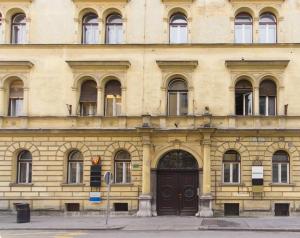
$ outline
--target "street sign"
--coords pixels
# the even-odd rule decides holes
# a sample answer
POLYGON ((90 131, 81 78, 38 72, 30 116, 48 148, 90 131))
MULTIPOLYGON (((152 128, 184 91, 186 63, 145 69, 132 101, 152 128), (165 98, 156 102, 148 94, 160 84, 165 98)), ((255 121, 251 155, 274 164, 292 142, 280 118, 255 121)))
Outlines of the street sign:
POLYGON ((112 173, 108 171, 109 172, 106 172, 104 176, 104 180, 106 184, 107 185, 111 185, 113 181, 113 177, 112 173))
POLYGON ((93 203, 100 203, 102 200, 100 192, 90 192, 90 196, 89 201, 93 203))

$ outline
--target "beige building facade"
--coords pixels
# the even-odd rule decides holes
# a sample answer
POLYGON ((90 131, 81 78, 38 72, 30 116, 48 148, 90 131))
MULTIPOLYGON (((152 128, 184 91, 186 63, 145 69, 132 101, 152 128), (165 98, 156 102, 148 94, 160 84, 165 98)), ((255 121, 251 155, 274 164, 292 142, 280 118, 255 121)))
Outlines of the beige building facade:
POLYGON ((295 0, 88 0, 0 0, 0 210, 14 210, 15 203, 28 202, 34 211, 105 211, 107 188, 103 178, 105 172, 111 171, 115 178, 111 187, 111 207, 115 212, 124 211, 141 216, 170 215, 195 215, 199 216, 264 214, 269 215, 296 215, 300 208, 300 109, 298 88, 300 59, 300 32, 298 25, 300 14, 300 1, 295 0), (101 173, 101 186, 91 186, 92 164, 99 160, 98 169, 101 173), (101 202, 90 201, 91 192, 100 192, 101 202))

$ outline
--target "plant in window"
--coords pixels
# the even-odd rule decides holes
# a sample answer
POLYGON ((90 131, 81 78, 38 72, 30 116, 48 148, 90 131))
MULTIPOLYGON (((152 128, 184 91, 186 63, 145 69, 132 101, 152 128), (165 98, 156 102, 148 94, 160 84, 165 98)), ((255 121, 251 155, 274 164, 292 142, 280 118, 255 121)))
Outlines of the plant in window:
POLYGON ((91 116, 96 115, 97 103, 97 85, 95 81, 91 80, 87 80, 81 85, 80 104, 80 115, 83 116, 91 116))
POLYGON ((272 158, 272 182, 275 183, 289 183, 289 158, 288 154, 284 151, 278 151, 276 152, 275 152, 272 158))
POLYGON ((187 86, 185 81, 181 79, 174 79, 169 83, 168 92, 168 115, 174 116, 178 116, 187 115, 188 111, 188 91, 187 86))
POLYGON ((26 15, 22 13, 18 13, 12 17, 11 34, 11 43, 16 44, 22 44, 26 43, 26 15))
POLYGON ((223 157, 223 182, 226 183, 239 183, 240 181, 240 157, 239 153, 233 150, 230 150, 226 152, 223 157))
POLYGON ((83 183, 83 156, 81 152, 77 150, 76 150, 69 152, 68 161, 68 183, 73 184, 78 184, 83 183))
POLYGON ((122 150, 117 153, 115 157, 115 183, 130 183, 131 181, 131 158, 130 154, 126 151, 122 150))
POLYGON ((170 43, 174 43, 176 44, 183 43, 187 43, 187 37, 188 33, 187 28, 187 21, 186 16, 180 13, 175 13, 177 14, 172 15, 170 19, 170 27, 169 25, 170 31, 170 43))
POLYGON ((32 181, 32 157, 30 152, 26 150, 19 152, 17 159, 17 170, 18 168, 17 175, 17 183, 31 183, 32 181))

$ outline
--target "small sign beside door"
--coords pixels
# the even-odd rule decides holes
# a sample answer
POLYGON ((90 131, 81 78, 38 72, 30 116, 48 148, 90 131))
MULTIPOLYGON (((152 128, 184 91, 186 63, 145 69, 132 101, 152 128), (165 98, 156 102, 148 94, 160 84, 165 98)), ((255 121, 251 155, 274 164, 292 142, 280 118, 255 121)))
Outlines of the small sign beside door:
POLYGON ((93 203, 100 203, 102 201, 101 194, 100 192, 90 192, 90 196, 89 201, 93 203))

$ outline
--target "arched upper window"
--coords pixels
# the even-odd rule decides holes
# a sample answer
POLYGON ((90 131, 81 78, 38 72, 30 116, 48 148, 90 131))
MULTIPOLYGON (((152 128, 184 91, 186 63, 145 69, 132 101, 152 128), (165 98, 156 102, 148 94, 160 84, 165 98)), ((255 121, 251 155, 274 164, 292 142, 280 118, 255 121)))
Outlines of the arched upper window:
POLYGON ((26 150, 22 150, 18 155, 17 160, 17 183, 32 183, 32 156, 30 152, 26 150))
POLYGON ((253 21, 251 15, 250 15, 247 13, 239 13, 235 18, 235 42, 238 43, 252 43, 253 41, 253 35, 252 37, 253 31, 253 21))
POLYGON ((97 44, 98 42, 99 36, 98 21, 98 17, 96 14, 92 13, 88 13, 83 17, 82 24, 82 43, 85 44, 97 44))
POLYGON ((96 115, 97 105, 97 85, 95 81, 93 80, 87 80, 81 85, 80 102, 80 115, 83 116, 91 116, 96 115))
POLYGON ((118 152, 115 157, 115 183, 130 183, 131 181, 131 157, 129 153, 126 151, 122 150, 118 152))
POLYGON ((176 43, 174 44, 183 43, 187 43, 188 33, 187 26, 188 26, 186 17, 184 14, 180 13, 175 13, 177 14, 172 15, 170 19, 169 27, 170 35, 170 43, 176 43))
POLYGON ((18 13, 12 17, 11 34, 11 43, 16 44, 22 44, 26 43, 26 15, 23 13, 18 13))
POLYGON ((241 161, 239 153, 234 150, 230 150, 226 152, 223 157, 223 182, 226 183, 239 183, 240 181, 240 163, 241 161))
POLYGON ((178 78, 179 79, 174 79, 169 83, 168 90, 168 115, 175 116, 187 115, 188 111, 188 89, 185 80, 178 78))
POLYGON ((83 183, 83 156, 81 152, 77 150, 74 150, 70 152, 68 156, 68 183, 72 184, 76 184, 83 183))
POLYGON ((119 14, 116 13, 109 15, 106 20, 106 43, 109 44, 121 44, 123 40, 123 25, 122 16, 119 14))
POLYGON ((280 150, 280 151, 275 152, 272 158, 272 182, 275 183, 289 183, 289 155, 284 151, 280 150))
POLYGON ((122 99, 121 94, 121 83, 117 80, 111 80, 105 84, 105 116, 119 116, 121 113, 121 103, 122 99))
POLYGON ((9 91, 9 101, 8 112, 8 116, 21 116, 23 113, 23 107, 24 91, 23 84, 22 80, 15 80, 10 84, 9 91))
POLYGON ((251 83, 247 80, 241 79, 243 80, 238 81, 235 87, 235 101, 236 115, 252 115, 253 97, 253 89, 251 83))
POLYGON ((277 95, 277 91, 276 84, 271 80, 267 79, 263 81, 262 81, 259 88, 259 105, 260 115, 271 116, 277 115, 276 114, 277 95))
POLYGON ((259 32, 260 39, 260 43, 276 43, 277 41, 277 21, 275 16, 271 13, 263 13, 260 17, 259 23, 260 27, 259 32))

